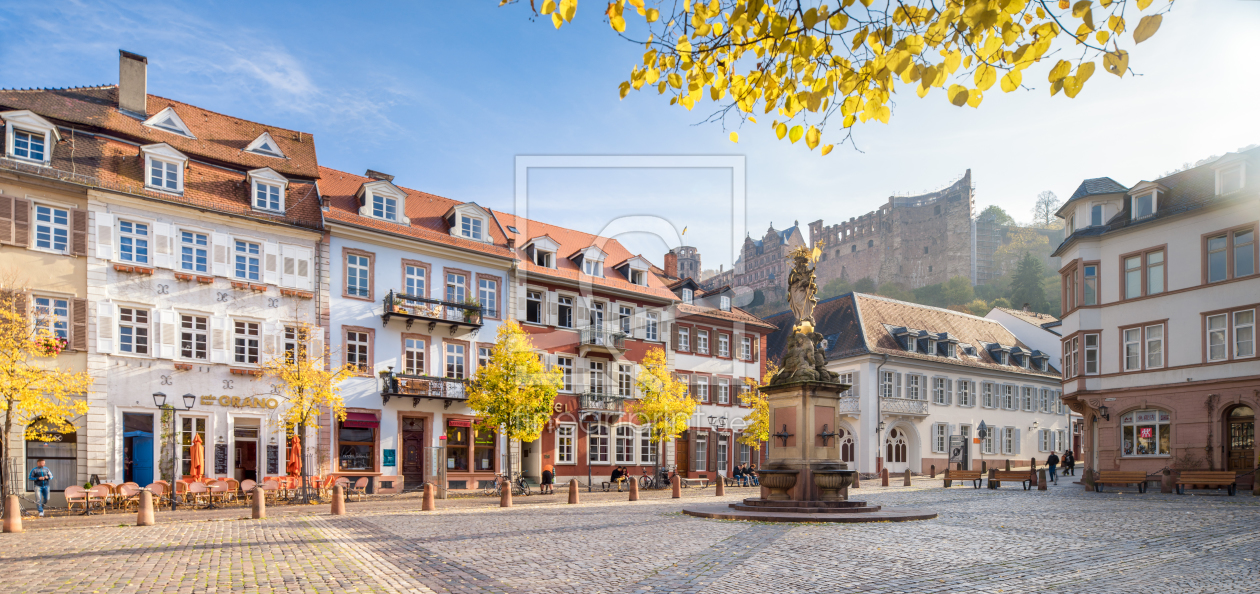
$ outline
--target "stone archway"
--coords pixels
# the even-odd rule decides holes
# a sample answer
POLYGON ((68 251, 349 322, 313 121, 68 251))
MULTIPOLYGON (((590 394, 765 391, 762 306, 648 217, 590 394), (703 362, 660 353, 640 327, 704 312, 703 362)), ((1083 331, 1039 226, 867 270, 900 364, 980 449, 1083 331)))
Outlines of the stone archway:
POLYGON ((903 472, 910 467, 910 459, 912 451, 911 434, 903 425, 895 425, 886 432, 882 452, 884 459, 884 466, 892 475, 903 472))

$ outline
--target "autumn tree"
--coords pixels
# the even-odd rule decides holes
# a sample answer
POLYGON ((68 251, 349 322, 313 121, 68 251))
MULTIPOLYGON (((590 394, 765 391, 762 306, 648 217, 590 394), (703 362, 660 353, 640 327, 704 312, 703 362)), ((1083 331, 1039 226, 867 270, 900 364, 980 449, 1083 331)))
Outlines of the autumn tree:
POLYGON ((638 400, 630 405, 631 410, 637 417, 640 424, 647 424, 650 429, 650 442, 655 445, 658 454, 653 476, 659 476, 659 466, 663 456, 662 445, 674 440, 687 429, 698 402, 687 392, 687 386, 670 371, 665 352, 662 348, 653 348, 643 357, 637 379, 638 400))
MULTIPOLYGON (((562 371, 558 368, 547 370, 533 346, 527 334, 515 320, 509 320, 500 325, 488 362, 478 367, 467 387, 467 404, 479 417, 478 425, 500 433, 507 439, 509 444, 513 441, 531 442, 538 439, 551 414, 556 395, 562 385, 562 371)), ((508 456, 507 478, 512 477, 511 456, 508 456)))
POLYGON ((1015 307, 1022 308, 1024 304, 1028 304, 1029 308, 1034 311, 1045 311, 1046 305, 1045 293, 1043 284, 1044 268, 1040 260, 1026 253, 1021 261, 1011 282, 1011 296, 1015 307))
MULTIPOLYGON (((795 143, 803 139, 808 148, 827 155, 835 143, 849 141, 855 123, 889 122, 898 83, 921 98, 938 88, 952 105, 978 107, 987 92, 995 86, 1007 93, 1031 87, 1043 75, 1049 94, 1075 98, 1099 66, 1120 78, 1129 72, 1129 48, 1155 34, 1173 1, 1081 0, 1009 0, 1001 3, 965 0, 885 2, 839 0, 838 7, 803 0, 606 0, 596 5, 611 28, 625 40, 644 46, 645 53, 618 90, 623 99, 631 90, 654 89, 672 104, 691 110, 708 100, 714 104, 707 120, 721 123, 724 128, 756 123, 756 116, 773 114, 770 126, 777 137, 795 143)), ((532 12, 547 17, 557 30, 577 16, 578 0, 529 0, 532 12)), ((730 140, 738 142, 738 132, 730 131, 730 140)))
POLYGON ((285 341, 292 347, 279 352, 269 353, 270 357, 263 362, 263 374, 278 380, 279 395, 286 401, 287 406, 280 420, 288 434, 300 437, 303 454, 302 458, 303 498, 310 496, 305 487, 309 471, 308 449, 305 440, 306 428, 320 428, 322 418, 327 414, 329 423, 344 420, 346 416, 342 397, 340 393, 340 383, 355 372, 354 366, 349 364, 332 367, 326 363, 332 360, 326 352, 311 352, 308 346, 308 339, 323 329, 304 323, 296 327, 292 342, 285 341))
POLYGON ((1055 194, 1051 191, 1044 191, 1038 194, 1032 213, 1033 225, 1045 229, 1050 229, 1057 228, 1061 223, 1056 215, 1061 203, 1055 194))
POLYGON ((15 475, 10 468, 12 453, 21 449, 13 447, 11 440, 15 428, 23 428, 23 438, 28 441, 54 441, 62 434, 77 431, 72 420, 87 413, 88 407, 84 396, 93 381, 87 372, 73 372, 59 368, 56 358, 66 343, 54 333, 57 320, 51 313, 28 309, 28 295, 19 287, 5 283, 0 288, 0 414, 4 415, 0 438, 0 450, 3 454, 3 466, 0 470, 1 491, 6 495, 16 493, 24 478, 15 475))
POLYGON ((1010 227, 1007 232, 1006 241, 994 253, 994 258, 1003 274, 1012 271, 1026 255, 1032 254, 1039 259, 1048 258, 1052 249, 1046 236, 1034 229, 1023 227, 1010 227))
POLYGON ((1003 209, 997 205, 989 205, 976 217, 982 219, 991 219, 995 224, 1005 226, 1015 225, 1015 220, 1003 209))
POLYGON ((754 378, 743 378, 747 389, 740 396, 742 405, 750 409, 749 414, 742 418, 746 426, 741 433, 739 441, 754 448, 760 453, 761 445, 770 439, 770 420, 768 402, 761 390, 764 386, 769 385, 770 381, 779 370, 778 366, 774 362, 766 361, 766 372, 759 382, 754 378))

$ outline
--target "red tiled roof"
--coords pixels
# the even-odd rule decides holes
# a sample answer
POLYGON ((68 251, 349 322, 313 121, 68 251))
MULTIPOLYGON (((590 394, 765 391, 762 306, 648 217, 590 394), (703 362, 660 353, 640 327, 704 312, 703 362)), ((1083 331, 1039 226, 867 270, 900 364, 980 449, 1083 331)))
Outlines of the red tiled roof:
POLYGON ((358 215, 359 203, 356 195, 362 184, 378 180, 320 166, 320 189, 330 209, 324 213, 329 222, 339 222, 474 251, 505 258, 516 258, 514 252, 507 248, 505 235, 492 220, 487 229, 493 243, 479 242, 450 235, 448 225, 443 216, 452 207, 463 203, 451 199, 399 186, 406 194, 404 213, 410 220, 410 226, 358 215))
POLYGON ((996 309, 1036 326, 1040 326, 1049 323, 1058 322, 1058 319, 1051 315, 1017 309, 998 307, 996 309))
POLYGON ((88 134, 77 134, 54 146, 51 165, 43 167, 6 161, 7 168, 93 187, 139 195, 158 200, 271 222, 296 225, 312 229, 322 229, 318 192, 313 181, 289 181, 285 198, 286 212, 282 215, 253 210, 250 203, 250 186, 244 173, 191 161, 185 173, 185 188, 182 195, 149 190, 144 187, 143 174, 144 161, 138 147, 116 140, 88 134))
POLYGON ((682 304, 677 304, 678 318, 683 319, 698 316, 704 316, 747 324, 770 330, 774 330, 776 326, 762 320, 742 309, 737 307, 732 307, 731 311, 724 311, 719 308, 682 304))
POLYGON ((269 167, 281 174, 311 179, 318 177, 317 161, 314 140, 310 134, 252 122, 154 95, 147 95, 146 108, 150 117, 171 106, 197 139, 143 125, 141 121, 117 110, 117 85, 108 86, 62 89, 0 90, 0 105, 5 110, 29 110, 56 122, 86 126, 143 144, 164 142, 192 157, 238 166, 245 170, 269 167), (277 158, 245 152, 244 148, 264 132, 269 132, 287 158, 277 158))
POLYGON ((654 267, 648 276, 648 287, 632 284, 619 273, 613 270, 610 263, 623 261, 634 256, 617 240, 522 218, 499 211, 493 211, 494 215, 520 249, 531 239, 545 234, 559 244, 558 254, 570 254, 595 244, 606 253, 605 268, 606 278, 596 278, 582 274, 576 263, 566 257, 554 258, 555 269, 538 266, 521 257, 519 268, 531 275, 545 276, 572 281, 589 282, 593 285, 606 287, 671 301, 679 300, 658 276, 654 267), (517 228, 518 232, 513 234, 507 227, 517 228))

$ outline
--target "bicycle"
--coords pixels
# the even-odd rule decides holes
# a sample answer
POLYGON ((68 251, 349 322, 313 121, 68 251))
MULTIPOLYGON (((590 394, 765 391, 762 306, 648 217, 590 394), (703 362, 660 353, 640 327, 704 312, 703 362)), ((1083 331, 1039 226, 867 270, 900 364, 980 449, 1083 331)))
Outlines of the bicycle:
POLYGON ((517 495, 530 496, 532 492, 522 473, 514 473, 514 478, 508 482, 502 473, 496 473, 493 487, 488 486, 483 489, 483 495, 500 497, 502 494, 502 485, 507 481, 511 486, 512 495, 517 495))

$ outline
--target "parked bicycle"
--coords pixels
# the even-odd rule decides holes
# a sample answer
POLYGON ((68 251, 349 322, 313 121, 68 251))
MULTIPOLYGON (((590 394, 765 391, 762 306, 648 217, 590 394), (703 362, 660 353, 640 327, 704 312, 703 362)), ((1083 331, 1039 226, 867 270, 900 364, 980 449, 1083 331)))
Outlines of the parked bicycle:
POLYGON ((501 497, 503 485, 506 482, 511 485, 511 492, 514 496, 519 495, 528 496, 533 493, 522 473, 518 472, 513 474, 513 478, 509 481, 506 480, 504 475, 500 473, 496 473, 493 486, 488 486, 483 489, 483 494, 490 496, 501 497))
POLYGON ((658 476, 653 476, 648 473, 648 468, 643 468, 643 474, 639 479, 640 488, 644 490, 651 489, 663 489, 669 487, 669 470, 665 468, 661 468, 658 476))

